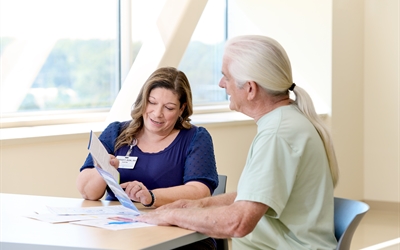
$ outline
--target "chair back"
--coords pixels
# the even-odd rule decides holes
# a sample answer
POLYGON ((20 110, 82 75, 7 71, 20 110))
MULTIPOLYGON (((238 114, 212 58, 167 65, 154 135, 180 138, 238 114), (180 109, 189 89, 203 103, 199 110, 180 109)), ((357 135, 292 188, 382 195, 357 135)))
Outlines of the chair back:
POLYGON ((338 242, 337 250, 350 250, 351 241, 355 231, 363 217, 369 209, 369 206, 365 203, 360 201, 342 198, 336 197, 334 199, 334 215, 335 235, 338 242))
MULTIPOLYGON (((217 187, 214 191, 213 196, 225 193, 226 192, 226 188, 227 176, 225 175, 218 175, 219 183, 217 187)), ((217 246, 217 250, 229 250, 229 246, 228 239, 215 239, 217 246)))
POLYGON ((227 176, 225 175, 218 175, 219 183, 217 187, 214 191, 213 196, 220 194, 222 194, 226 192, 226 188, 227 176))

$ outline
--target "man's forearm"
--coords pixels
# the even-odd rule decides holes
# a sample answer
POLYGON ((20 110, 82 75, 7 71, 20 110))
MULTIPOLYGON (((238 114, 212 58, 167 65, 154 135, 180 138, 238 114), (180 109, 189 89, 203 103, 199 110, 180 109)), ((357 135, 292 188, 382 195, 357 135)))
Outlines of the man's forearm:
POLYGON ((233 203, 236 197, 237 192, 231 192, 233 193, 228 193, 210 197, 206 198, 204 198, 205 200, 204 206, 207 207, 216 206, 220 206, 229 205, 233 203))

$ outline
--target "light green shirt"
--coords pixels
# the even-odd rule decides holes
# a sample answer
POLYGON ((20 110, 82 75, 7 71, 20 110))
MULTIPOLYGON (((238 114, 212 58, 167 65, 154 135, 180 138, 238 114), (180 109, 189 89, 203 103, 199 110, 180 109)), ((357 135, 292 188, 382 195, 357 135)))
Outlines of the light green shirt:
POLYGON ((337 244, 334 234, 334 203, 333 186, 327 158, 323 143, 318 133, 310 121, 299 111, 295 105, 289 105, 278 108, 263 116, 257 123, 258 129, 249 151, 246 164, 239 180, 236 201, 244 200, 263 203, 269 206, 267 213, 262 217, 253 231, 245 237, 233 239, 233 250, 258 249, 279 249, 286 250, 293 249, 297 250, 308 249, 335 249, 337 244))

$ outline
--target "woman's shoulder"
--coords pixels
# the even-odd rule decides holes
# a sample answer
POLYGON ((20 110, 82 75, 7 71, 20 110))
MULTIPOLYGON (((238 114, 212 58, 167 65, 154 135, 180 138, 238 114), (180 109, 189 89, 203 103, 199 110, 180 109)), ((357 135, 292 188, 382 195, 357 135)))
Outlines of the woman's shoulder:
POLYGON ((209 134, 209 133, 206 128, 199 126, 192 125, 189 129, 182 129, 181 132, 182 134, 189 135, 205 134, 209 134))
POLYGON ((119 133, 129 125, 130 121, 124 121, 122 122, 117 121, 110 123, 104 130, 102 133, 102 134, 107 135, 112 135, 116 136, 120 134, 119 133))
POLYGON ((130 121, 125 121, 121 122, 119 121, 116 121, 109 123, 105 130, 123 129, 127 127, 129 125, 130 121))
POLYGON ((206 128, 198 126, 192 125, 191 128, 187 129, 182 129, 179 135, 191 141, 196 141, 202 138, 207 138, 207 139, 211 137, 210 133, 208 132, 206 128))
POLYGON ((198 126, 200 127, 196 127, 197 133, 203 135, 210 135, 209 131, 204 127, 198 126))

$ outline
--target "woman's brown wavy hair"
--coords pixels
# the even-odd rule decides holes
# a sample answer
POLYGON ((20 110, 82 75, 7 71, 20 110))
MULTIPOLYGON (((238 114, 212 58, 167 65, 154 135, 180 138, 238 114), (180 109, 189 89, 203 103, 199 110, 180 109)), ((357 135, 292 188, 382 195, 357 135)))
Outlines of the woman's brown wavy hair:
POLYGON ((144 124, 143 121, 143 114, 145 111, 148 104, 148 99, 151 91, 156 88, 163 88, 171 91, 177 95, 180 103, 180 109, 185 103, 186 105, 181 116, 177 120, 174 127, 176 129, 189 129, 191 125, 189 117, 193 114, 192 96, 189 82, 185 74, 174 67, 162 67, 153 72, 142 87, 132 108, 131 114, 132 120, 127 127, 123 129, 116 140, 115 149, 116 150, 124 145, 130 145, 134 139, 142 129, 144 124))

